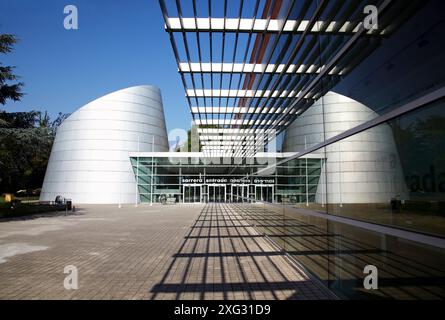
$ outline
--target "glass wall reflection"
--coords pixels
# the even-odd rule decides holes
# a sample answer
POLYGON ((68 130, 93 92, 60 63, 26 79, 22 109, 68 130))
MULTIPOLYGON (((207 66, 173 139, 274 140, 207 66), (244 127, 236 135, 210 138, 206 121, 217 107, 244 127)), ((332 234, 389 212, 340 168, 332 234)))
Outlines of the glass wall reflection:
MULTIPOLYGON (((327 213, 420 232, 441 236, 445 236, 445 161, 443 152, 445 145, 445 131, 442 124, 445 119, 444 102, 440 101, 435 104, 396 118, 390 121, 335 143, 326 147, 325 181, 321 181, 320 189, 326 188, 327 213)), ((316 194, 316 203, 323 204, 321 191, 316 194)))
MULTIPOLYGON (((443 284, 445 273, 445 251, 440 244, 445 234, 445 138, 445 117, 444 98, 432 104, 427 105, 371 128, 338 141, 297 159, 300 164, 309 161, 307 166, 300 166, 300 173, 305 176, 306 184, 314 186, 309 197, 296 193, 288 198, 300 196, 299 202, 282 201, 278 204, 254 204, 263 216, 269 217, 269 228, 260 229, 307 270, 323 281, 341 297, 356 299, 445 299, 445 288, 443 284), (353 221, 361 221, 438 237, 438 245, 428 245, 358 226, 353 221), (379 290, 364 289, 364 268, 368 265, 376 266, 379 273, 379 290), (344 223, 330 219, 329 216, 338 216, 352 219, 352 223, 344 223), (318 159, 318 163, 314 162, 310 165, 312 159, 318 159)), ((288 171, 285 163, 279 165, 282 174, 288 171)), ((296 160, 287 161, 291 169, 296 160)))

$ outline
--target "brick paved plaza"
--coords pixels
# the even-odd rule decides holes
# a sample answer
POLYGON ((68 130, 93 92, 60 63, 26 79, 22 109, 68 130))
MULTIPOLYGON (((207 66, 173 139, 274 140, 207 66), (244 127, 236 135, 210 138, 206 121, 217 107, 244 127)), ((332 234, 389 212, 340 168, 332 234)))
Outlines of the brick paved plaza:
POLYGON ((204 205, 141 206, 137 208, 130 206, 119 208, 115 206, 84 206, 71 216, 44 217, 0 222, 0 299, 330 299, 335 298, 316 281, 310 279, 304 271, 292 263, 246 223, 237 212, 240 205, 228 204, 208 204, 204 205), (79 289, 67 291, 62 284, 66 275, 62 272, 67 265, 75 265, 79 273, 79 289))

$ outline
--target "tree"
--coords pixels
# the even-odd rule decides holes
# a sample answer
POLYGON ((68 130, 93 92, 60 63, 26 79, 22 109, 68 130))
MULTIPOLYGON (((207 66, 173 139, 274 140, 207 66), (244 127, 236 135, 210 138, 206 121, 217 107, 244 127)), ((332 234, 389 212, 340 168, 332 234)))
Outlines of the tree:
POLYGON ((40 116, 40 112, 34 110, 27 112, 12 112, 0 111, 0 128, 11 128, 20 129, 33 128, 36 126, 37 120, 40 116))
MULTIPOLYGON (((19 101, 23 95, 21 90, 24 84, 21 82, 16 82, 18 78, 13 72, 14 66, 3 66, 0 62, 0 104, 4 105, 8 99, 15 101, 19 101)), ((5 54, 10 53, 12 50, 15 43, 16 45, 17 40, 15 36, 10 34, 0 34, 0 53, 5 54)))
POLYGON ((50 118, 47 111, 46 110, 43 114, 40 112, 39 111, 38 120, 38 126, 41 128, 48 128, 50 125, 50 118))
POLYGON ((18 112, 12 113, 0 112, 0 120, 3 120, 4 125, 0 125, 0 194, 3 192, 14 192, 20 189, 33 189, 41 187, 44 177, 55 135, 57 128, 68 115, 60 113, 57 118, 52 122, 47 112, 31 111, 29 112, 18 112))
POLYGON ((54 121, 50 122, 50 128, 52 136, 55 137, 57 129, 62 123, 65 119, 69 117, 70 115, 69 113, 65 113, 59 112, 57 117, 54 121))
MULTIPOLYGON (((19 112, 8 112, 0 110, 0 194, 3 192, 13 192, 19 189, 32 189, 41 187, 45 173, 54 139, 57 128, 68 115, 60 113, 53 122, 46 111, 43 113, 39 111, 19 112)), ((23 83, 17 81, 18 77, 13 72, 15 66, 3 66, 0 62, 0 105, 4 105, 8 100, 19 101, 23 95, 21 91, 23 83)), ((9 34, 0 34, 0 54, 9 54, 13 49, 13 47, 17 42, 16 36, 9 34)))

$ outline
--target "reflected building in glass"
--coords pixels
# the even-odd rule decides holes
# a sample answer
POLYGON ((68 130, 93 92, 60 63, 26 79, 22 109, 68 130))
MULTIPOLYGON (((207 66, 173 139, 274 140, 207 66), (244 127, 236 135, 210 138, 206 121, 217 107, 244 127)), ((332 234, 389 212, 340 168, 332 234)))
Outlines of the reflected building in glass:
MULTIPOLYGON (((327 146, 313 153, 325 159, 320 181, 317 188, 316 199, 315 203, 344 206, 351 204, 388 204, 393 199, 407 199, 408 195, 397 149, 390 125, 382 125, 327 146)), ((329 92, 319 100, 297 119, 286 129, 284 143, 284 152, 296 152, 303 151, 308 147, 334 137, 378 116, 373 110, 349 98, 333 92, 329 92)))

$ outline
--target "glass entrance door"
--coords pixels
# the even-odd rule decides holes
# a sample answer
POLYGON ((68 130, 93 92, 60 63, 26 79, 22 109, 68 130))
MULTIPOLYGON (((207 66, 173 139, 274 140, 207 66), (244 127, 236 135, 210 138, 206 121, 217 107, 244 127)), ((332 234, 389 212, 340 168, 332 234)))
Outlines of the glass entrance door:
POLYGON ((183 202, 186 203, 200 203, 201 201, 201 185, 183 185, 183 202))
POLYGON ((217 203, 226 202, 226 185, 208 185, 208 201, 211 202, 217 203))
POLYGON ((272 203, 273 201, 274 196, 273 191, 273 185, 256 185, 255 188, 255 199, 258 201, 262 201, 272 203))
POLYGON ((231 185, 232 190, 231 195, 231 201, 234 202, 244 202, 248 196, 248 185, 238 185, 234 184, 236 185, 231 185))

